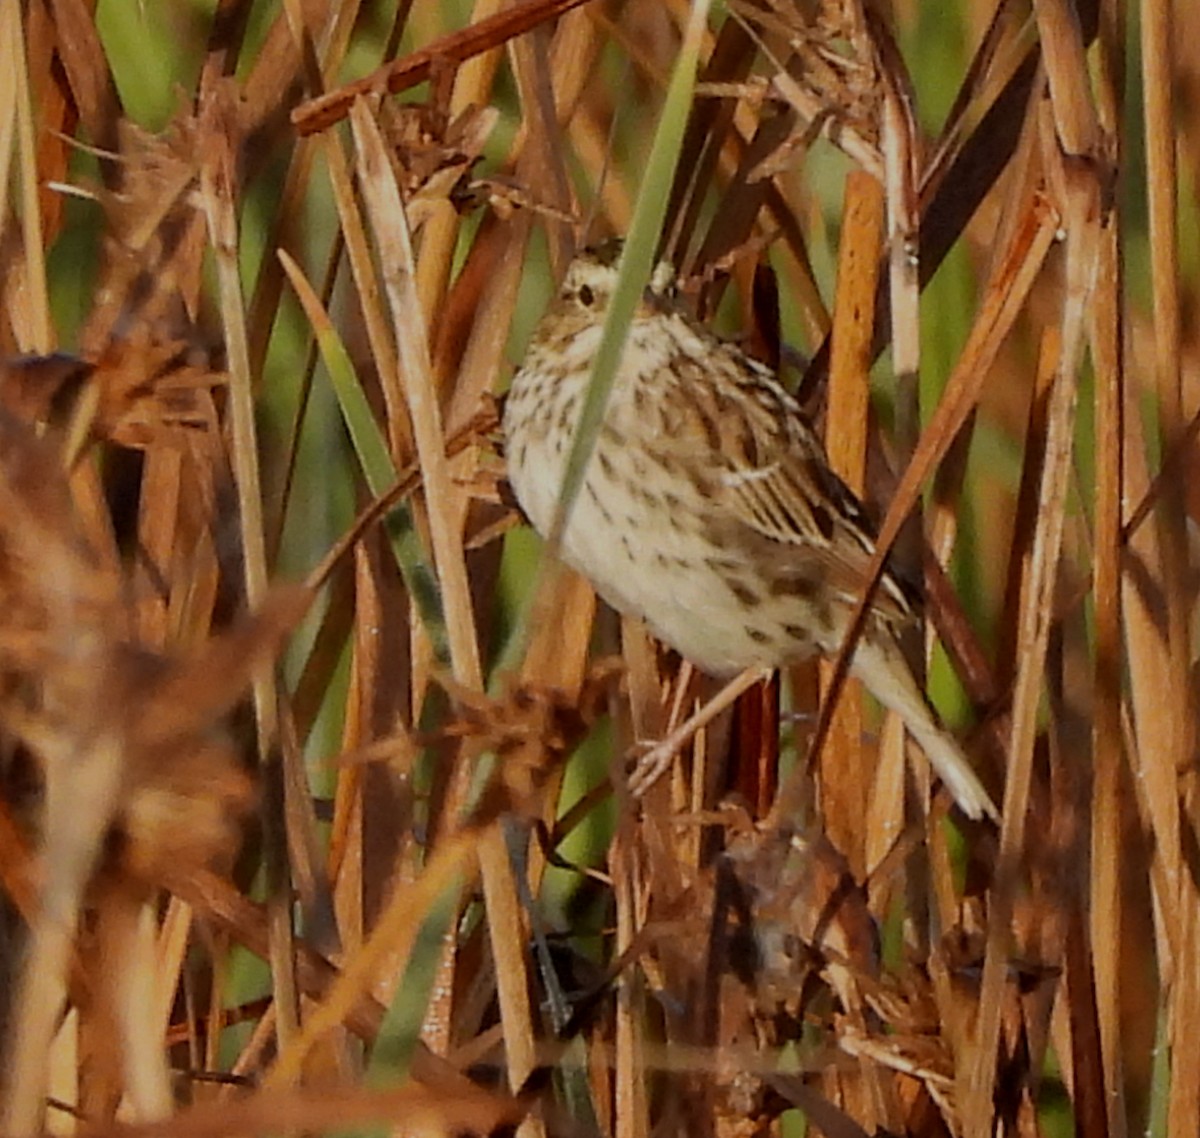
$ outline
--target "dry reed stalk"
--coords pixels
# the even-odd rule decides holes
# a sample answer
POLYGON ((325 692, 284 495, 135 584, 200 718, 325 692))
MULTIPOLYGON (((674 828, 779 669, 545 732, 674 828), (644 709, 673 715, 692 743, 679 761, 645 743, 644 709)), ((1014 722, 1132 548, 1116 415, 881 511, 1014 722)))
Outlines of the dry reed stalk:
MULTIPOLYGON (((1122 304, 1124 223, 1116 210, 1101 243, 1091 345, 1096 371, 1096 413, 1095 565, 1093 583, 1095 602, 1095 674, 1093 746, 1095 773, 1091 805, 1090 855, 1093 868, 1086 905, 1095 982, 1095 1004, 1102 1055, 1108 1134, 1124 1138, 1128 1127, 1124 1049, 1120 1021, 1122 982, 1120 963, 1128 944, 1125 926, 1128 915, 1121 894, 1121 827, 1131 813, 1121 792, 1122 772, 1128 769, 1122 729, 1122 629, 1121 582, 1125 383, 1124 367, 1125 317, 1122 304), (1110 951, 1095 951, 1104 944, 1110 951)), ((1123 20, 1119 5, 1108 4, 1103 7, 1096 101, 1103 131, 1113 149, 1112 159, 1119 168, 1123 144, 1120 128, 1123 96, 1124 47, 1123 20)))
MULTIPOLYGON (((1182 435, 1186 422, 1181 361, 1181 323, 1176 136, 1173 108, 1173 18, 1169 6, 1147 11, 1140 26, 1146 134, 1146 176, 1149 211, 1150 268, 1154 307, 1154 354, 1159 433, 1166 448, 1182 435)), ((1187 524, 1181 484, 1172 480, 1162 487, 1157 510, 1160 535, 1160 580, 1166 615, 1166 702, 1161 750, 1138 752, 1149 790, 1158 800, 1158 813, 1182 811, 1185 818, 1196 817, 1195 785, 1177 784, 1177 772, 1193 761, 1197 739, 1191 672, 1192 591, 1189 586, 1190 559, 1186 534, 1187 524)), ((1200 943, 1200 893, 1193 875, 1187 871, 1171 881, 1180 891, 1175 899, 1178 963, 1193 960, 1200 943)), ((1200 1073, 1186 1065, 1173 1067, 1167 1110, 1167 1126, 1173 1134, 1200 1124, 1200 1073)), ((1170 1038, 1177 1055, 1182 1042, 1179 1030, 1181 1020, 1200 1014, 1200 981, 1191 967, 1184 966, 1174 973, 1170 1038)), ((1180 865, 1174 849, 1162 851, 1169 864, 1180 865)))
MULTIPOLYGON (((878 275, 878 253, 883 244, 885 201, 883 186, 868 173, 857 171, 846 180, 842 230, 826 413, 829 424, 827 446, 831 467, 860 497, 865 491, 869 409, 868 376, 874 337, 873 314, 878 275)), ((866 874, 868 833, 866 827, 872 775, 863 744, 862 686, 850 680, 840 696, 829 733, 830 744, 822 753, 822 814, 827 835, 846 856, 856 877, 861 880, 866 874)), ((898 807, 903 798, 890 799, 898 807)))

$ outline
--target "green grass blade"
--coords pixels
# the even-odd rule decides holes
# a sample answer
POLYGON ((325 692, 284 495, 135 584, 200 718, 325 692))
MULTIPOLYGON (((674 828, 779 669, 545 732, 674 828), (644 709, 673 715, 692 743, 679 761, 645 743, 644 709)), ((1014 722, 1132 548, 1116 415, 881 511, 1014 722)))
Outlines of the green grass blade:
MULTIPOLYGON (((395 485, 398 475, 387 445, 365 395, 345 346, 295 262, 282 251, 279 255, 309 320, 367 485, 373 496, 382 496, 395 485)), ((388 513, 383 524, 405 585, 413 599, 439 663, 449 664, 448 638, 440 590, 436 573, 416 530, 409 507, 402 503, 388 513)))

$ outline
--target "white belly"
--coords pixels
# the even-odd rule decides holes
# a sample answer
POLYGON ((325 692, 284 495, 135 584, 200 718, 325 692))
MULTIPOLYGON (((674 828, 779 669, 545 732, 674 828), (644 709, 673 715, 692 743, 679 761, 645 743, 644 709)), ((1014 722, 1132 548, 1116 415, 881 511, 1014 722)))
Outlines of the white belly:
MULTIPOLYGON (((694 487, 651 464, 643 447, 622 445, 629 434, 647 428, 647 419, 631 419, 632 401, 616 390, 605 422, 612 428, 598 438, 565 531, 561 552, 564 561, 588 577, 600 595, 618 611, 643 618, 659 637, 705 671, 715 675, 731 674, 749 666, 778 664, 781 655, 803 655, 794 642, 787 650, 778 642, 779 602, 763 596, 752 569, 732 553, 714 549, 705 529, 707 504, 694 487), (760 594, 759 604, 746 607, 747 595, 760 594)), ((565 470, 568 448, 560 431, 524 430, 521 447, 509 450, 509 477, 516 496, 539 534, 550 532, 565 470)), ((552 411, 541 414, 547 426, 563 415, 577 423, 582 391, 568 392, 552 389, 552 411)), ((524 414, 538 384, 556 382, 533 372, 522 377, 520 388, 515 386, 505 419, 524 414)))

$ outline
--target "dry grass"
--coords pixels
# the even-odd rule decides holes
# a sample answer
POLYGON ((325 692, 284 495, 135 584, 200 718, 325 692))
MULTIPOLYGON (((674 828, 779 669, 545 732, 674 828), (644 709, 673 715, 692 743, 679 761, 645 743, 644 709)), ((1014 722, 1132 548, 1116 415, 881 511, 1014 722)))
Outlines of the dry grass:
POLYGON ((34 0, 0 6, 0 734, 5 762, 0 827, 7 991, 4 1131, 175 1132, 199 1135, 394 1127, 405 1133, 751 1134, 807 1124, 826 1134, 1197 1134, 1200 1070, 1188 1041, 1200 1016, 1193 651, 1196 389, 1194 208, 1176 193, 1200 177, 1192 6, 1144 5, 1137 28, 1120 0, 868 5, 852 0, 735 0, 713 15, 673 181, 647 160, 690 7, 650 0, 360 6, 347 0, 211 6, 34 0), (680 265, 690 303, 779 367, 822 423, 835 465, 881 509, 881 545, 926 581, 932 688, 1004 809, 1001 827, 959 824, 834 661, 741 694, 735 713, 713 715, 715 688, 598 606, 586 583, 544 565, 506 498, 493 400, 572 248, 651 216, 665 207, 658 250, 680 265), (669 773, 635 795, 628 774, 651 739, 669 773))

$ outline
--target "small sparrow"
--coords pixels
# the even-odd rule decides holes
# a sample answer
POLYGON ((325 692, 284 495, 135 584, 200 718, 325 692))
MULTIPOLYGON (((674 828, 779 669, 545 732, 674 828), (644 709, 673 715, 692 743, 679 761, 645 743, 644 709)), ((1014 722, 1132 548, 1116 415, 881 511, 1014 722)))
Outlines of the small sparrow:
MULTIPOLYGON (((667 273, 659 270, 639 305, 585 478, 562 537, 561 554, 616 611, 641 617, 659 638, 714 677, 726 677, 751 667, 775 667, 838 651, 864 583, 876 535, 859 500, 830 468, 822 445, 799 406, 764 366, 702 327, 673 301, 667 273)), ((506 401, 504 428, 509 479, 522 509, 542 537, 549 533, 616 275, 620 246, 613 242, 578 255, 538 328, 506 401)), ((996 808, 955 740, 940 724, 900 650, 899 634, 916 620, 912 600, 890 570, 877 590, 851 669, 883 704, 899 714, 967 816, 997 816, 996 808)))

